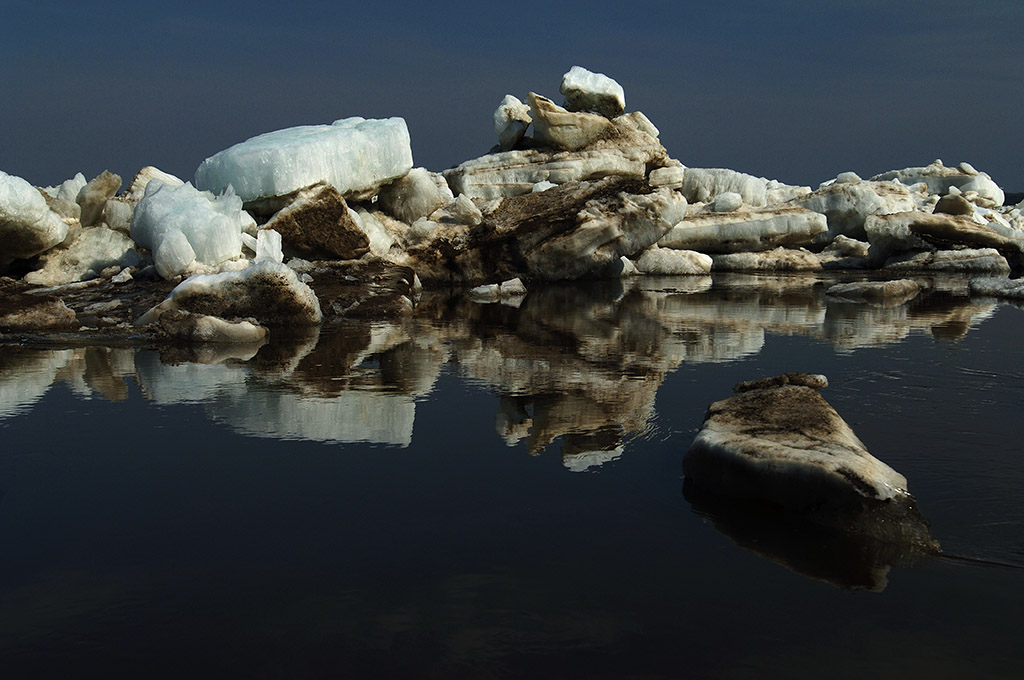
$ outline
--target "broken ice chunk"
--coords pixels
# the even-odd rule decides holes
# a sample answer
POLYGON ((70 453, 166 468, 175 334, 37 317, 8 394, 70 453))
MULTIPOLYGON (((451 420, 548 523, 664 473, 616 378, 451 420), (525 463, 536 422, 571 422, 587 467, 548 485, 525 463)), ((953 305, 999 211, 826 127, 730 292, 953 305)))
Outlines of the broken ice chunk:
POLYGON ((0 171, 0 258, 28 258, 40 253, 62 242, 67 235, 68 225, 58 215, 49 208, 43 194, 24 179, 0 171))
POLYGON ((131 225, 131 237, 141 246, 156 252, 167 235, 176 232, 183 234, 194 251, 196 261, 212 266, 241 255, 241 228, 252 218, 241 211, 241 201, 231 193, 216 197, 207 192, 199 192, 189 183, 175 188, 160 181, 152 181, 147 186, 143 200, 136 206, 131 225))

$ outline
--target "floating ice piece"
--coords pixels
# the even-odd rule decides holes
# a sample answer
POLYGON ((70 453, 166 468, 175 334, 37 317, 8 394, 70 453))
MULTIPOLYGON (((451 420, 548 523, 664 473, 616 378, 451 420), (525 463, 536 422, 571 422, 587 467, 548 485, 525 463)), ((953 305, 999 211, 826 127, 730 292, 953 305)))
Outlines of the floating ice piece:
POLYGON ((534 118, 535 139, 546 144, 551 143, 540 130, 546 125, 546 133, 577 143, 590 138, 591 145, 582 150, 560 151, 533 149, 501 152, 466 161, 457 167, 444 171, 443 175, 456 195, 465 194, 474 199, 488 199, 521 195, 531 192, 535 184, 546 181, 559 185, 569 182, 607 177, 613 175, 644 178, 650 169, 678 163, 669 158, 665 149, 657 139, 658 131, 642 113, 636 112, 618 117, 611 121, 597 115, 566 112, 542 97, 534 97, 534 101, 551 114, 545 124, 534 118), (591 139, 584 129, 576 126, 582 121, 597 123, 610 134, 591 139))
POLYGON ((444 172, 455 193, 475 199, 490 199, 532 193, 535 185, 542 182, 550 182, 557 185, 575 181, 601 178, 613 175, 642 178, 645 174, 647 163, 653 156, 650 149, 624 148, 603 148, 571 153, 542 151, 534 149, 509 151, 469 160, 454 168, 444 172))
POLYGON ((487 284, 475 287, 469 290, 467 294, 472 301, 476 302, 497 302, 500 298, 500 284, 487 284))
POLYGON ((136 202, 119 197, 114 197, 107 200, 103 209, 103 219, 109 229, 127 234, 130 232, 130 226, 136 202))
POLYGON ((840 506, 868 501, 910 502, 906 478, 870 454, 845 421, 817 392, 821 377, 805 374, 787 374, 773 379, 736 385, 737 396, 710 404, 705 422, 683 459, 683 471, 688 478, 733 496, 758 498, 797 510, 827 505, 840 506))
POLYGON ((111 278, 111 282, 117 284, 127 283, 133 279, 131 269, 126 267, 120 272, 111 278))
POLYGON ((228 148, 205 160, 195 172, 196 187, 222 193, 230 185, 243 201, 284 195, 320 182, 328 182, 346 197, 369 197, 383 184, 406 174, 413 166, 409 133, 404 119, 398 117, 376 120, 354 117, 336 121, 331 125, 316 125, 293 127, 262 134, 228 148))
POLYGON ((352 217, 352 212, 346 202, 332 185, 321 183, 297 192, 293 201, 278 211, 264 226, 277 231, 290 251, 309 259, 355 259, 366 253, 369 247, 368 237, 352 217))
MULTIPOLYGON (((671 189, 662 188, 648 194, 632 195, 621 191, 614 197, 588 200, 577 214, 575 227, 546 239, 523 253, 531 276, 548 280, 574 279, 602 269, 624 256, 628 257, 648 248, 656 242, 686 215, 686 200, 671 189)), ((590 187, 581 187, 576 189, 593 191, 601 183, 595 183, 590 187)), ((614 179, 602 180, 608 187, 614 186, 614 179)), ((543 192, 536 200, 541 201, 547 192, 543 192)), ((511 202, 518 199, 507 199, 502 203, 511 202)), ((564 197, 571 198, 567 192, 564 197)))
POLYGON ((591 273, 591 275, 597 278, 608 279, 618 279, 636 276, 641 273, 634 262, 624 255, 610 262, 605 266, 591 273))
POLYGON ((7 258, 28 258, 52 248, 63 241, 67 234, 68 226, 58 215, 49 208, 42 193, 22 178, 0 171, 0 260, 7 258))
POLYGON ((241 237, 243 248, 247 249, 255 254, 257 247, 257 241, 256 236, 251 235, 247 233, 242 233, 241 237))
POLYGON ((775 181, 724 168, 686 168, 681 191, 690 203, 706 203, 725 192, 734 192, 740 195, 744 204, 756 207, 770 206, 787 201, 795 197, 810 192, 809 188, 786 185, 775 181))
POLYGON ((480 210, 468 196, 464 195, 460 195, 455 201, 451 209, 453 216, 457 217, 461 223, 473 226, 479 225, 482 221, 482 214, 480 210))
POLYGON ((819 253, 823 268, 836 269, 860 269, 871 268, 872 263, 869 259, 869 243, 838 234, 832 242, 819 253))
POLYGON ((503 296, 524 296, 527 294, 527 290, 522 281, 518 278, 514 278, 500 283, 500 291, 503 296))
POLYGON ((143 200, 139 202, 134 212, 130 232, 136 243, 156 253, 165 237, 175 231, 183 234, 194 251, 196 261, 208 265, 215 265, 241 255, 241 231, 252 218, 241 210, 243 202, 231 193, 216 197, 208 192, 200 192, 190 184, 174 187, 159 181, 148 183, 143 200))
POLYGON ((708 202, 720 193, 727 192, 734 192, 739 194, 747 205, 760 207, 766 205, 767 180, 733 170, 721 168, 687 168, 684 174, 684 183, 681 191, 690 203, 708 202))
POLYGON ((527 294, 527 290, 525 286, 519 278, 515 278, 499 283, 478 286, 469 290, 467 294, 473 302, 484 303, 496 302, 513 298, 521 298, 527 294))
POLYGON ((877 263, 894 254, 907 251, 923 251, 935 249, 934 243, 947 243, 974 249, 995 248, 1006 253, 1024 253, 1024 235, 993 222, 986 225, 980 225, 971 217, 910 211, 887 215, 871 215, 866 219, 864 227, 871 246, 871 255, 877 263))
POLYGON ((934 213, 972 216, 976 214, 976 206, 964 197, 960 191, 951 186, 951 191, 937 201, 933 209, 934 213))
POLYGON ((610 118, 620 115, 625 111, 624 90, 616 81, 602 73, 595 73, 579 66, 573 66, 563 77, 559 92, 566 97, 566 108, 570 111, 581 111, 594 112, 610 118))
POLYGON ((788 185, 773 179, 767 181, 766 190, 766 202, 767 206, 780 206, 811 193, 811 188, 807 186, 788 185))

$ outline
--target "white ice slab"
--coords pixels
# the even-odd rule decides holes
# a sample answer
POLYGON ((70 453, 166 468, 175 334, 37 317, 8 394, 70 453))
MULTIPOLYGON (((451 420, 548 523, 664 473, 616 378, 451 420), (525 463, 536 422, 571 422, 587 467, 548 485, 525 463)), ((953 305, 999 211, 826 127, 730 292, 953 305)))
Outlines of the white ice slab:
POLYGON ((330 125, 316 125, 293 127, 262 134, 228 148, 205 160, 196 171, 195 182, 198 188, 221 193, 230 185, 243 201, 283 195, 320 182, 330 183, 343 195, 359 195, 406 174, 413 166, 409 133, 404 119, 396 117, 378 120, 355 117, 340 120, 330 125))

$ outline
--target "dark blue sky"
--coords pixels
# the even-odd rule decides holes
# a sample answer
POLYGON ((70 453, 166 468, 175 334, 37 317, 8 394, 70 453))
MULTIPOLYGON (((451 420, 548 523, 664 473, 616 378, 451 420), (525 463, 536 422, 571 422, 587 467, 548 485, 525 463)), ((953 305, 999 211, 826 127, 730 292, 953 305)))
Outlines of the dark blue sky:
POLYGON ((107 168, 129 179, 139 167, 150 163, 189 180, 204 157, 266 130, 352 117, 404 116, 411 131, 415 163, 437 171, 486 152, 495 141, 490 114, 506 92, 523 98, 530 89, 557 99, 561 75, 575 64, 611 75, 625 88, 628 110, 643 110, 659 128, 669 153, 691 167, 727 167, 812 187, 846 169, 864 176, 940 158, 950 165, 966 159, 1009 191, 1024 191, 1024 169, 1018 159, 1024 138, 1019 114, 1024 108, 1024 1, 1004 0, 902 2, 782 0, 778 2, 548 3, 305 2, 275 3, 182 1, 166 4, 0 0, 0 169, 39 184, 54 184, 80 171, 90 177, 107 168))

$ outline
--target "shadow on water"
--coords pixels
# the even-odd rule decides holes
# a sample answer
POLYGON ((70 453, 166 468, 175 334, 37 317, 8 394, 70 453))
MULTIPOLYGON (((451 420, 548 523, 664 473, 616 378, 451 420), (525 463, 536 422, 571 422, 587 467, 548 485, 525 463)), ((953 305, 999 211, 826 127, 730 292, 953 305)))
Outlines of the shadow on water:
POLYGON ((887 575, 892 567, 918 566, 928 558, 941 554, 938 542, 931 536, 928 524, 915 508, 892 508, 880 503, 836 510, 796 512, 765 501, 728 497, 707 490, 687 479, 683 487, 683 494, 694 512, 709 519, 714 527, 740 547, 794 572, 844 589, 882 592, 888 584, 887 575))
POLYGON ((693 512, 708 519, 716 529, 740 547, 803 576, 828 583, 840 589, 882 592, 888 584, 888 573, 892 567, 915 567, 932 558, 955 563, 1020 570, 1024 570, 1024 564, 945 552, 931 533, 931 528, 912 499, 907 503, 867 501, 841 508, 796 511, 762 500, 727 496, 705 488, 687 477, 681 489, 693 512))

